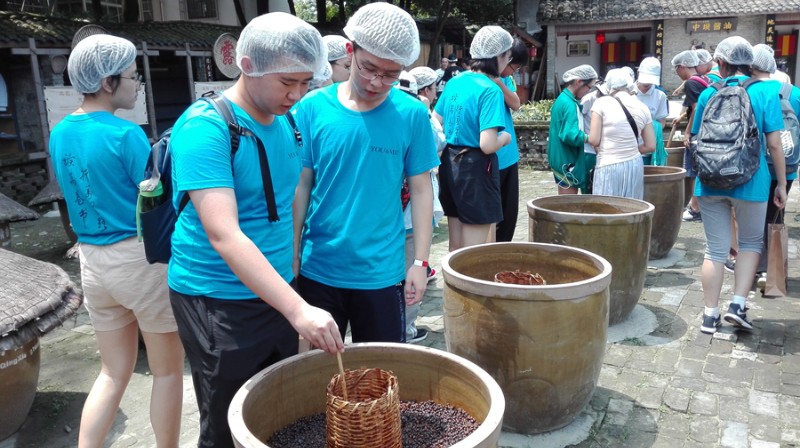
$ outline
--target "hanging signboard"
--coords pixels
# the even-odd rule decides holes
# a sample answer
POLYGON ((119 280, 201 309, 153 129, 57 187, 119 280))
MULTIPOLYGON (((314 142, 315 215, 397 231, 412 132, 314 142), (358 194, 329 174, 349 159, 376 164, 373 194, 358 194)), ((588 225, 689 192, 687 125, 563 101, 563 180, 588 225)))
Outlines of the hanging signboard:
POLYGON ((764 41, 766 45, 768 45, 774 49, 775 47, 775 41, 777 34, 775 26, 776 24, 775 19, 775 15, 767 15, 766 26, 765 39, 764 41))
POLYGON ((655 25, 654 30, 655 30, 654 37, 655 57, 660 61, 662 61, 663 55, 664 26, 663 20, 655 21, 655 25))
POLYGON ((697 33, 716 32, 725 31, 727 32, 736 30, 738 18, 733 17, 727 18, 720 18, 697 20, 687 20, 687 27, 686 31, 690 34, 697 33))
MULTIPOLYGON (((83 95, 77 92, 71 87, 64 87, 44 86, 44 94, 49 128, 50 130, 67 115, 69 115, 81 106, 83 95)), ((149 123, 148 122, 144 85, 140 85, 134 108, 130 110, 124 109, 118 109, 114 115, 140 125, 149 123)))
POLYGON ((194 99, 200 98, 204 94, 212 91, 216 92, 220 92, 229 88, 234 85, 235 81, 232 80, 228 81, 206 82, 194 82, 194 99))

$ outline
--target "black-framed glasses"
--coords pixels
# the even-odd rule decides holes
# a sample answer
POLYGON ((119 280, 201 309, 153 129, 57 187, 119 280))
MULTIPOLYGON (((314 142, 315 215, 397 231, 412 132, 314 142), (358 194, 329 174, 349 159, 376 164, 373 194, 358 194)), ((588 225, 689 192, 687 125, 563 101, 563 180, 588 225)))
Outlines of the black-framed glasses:
POLYGON ((143 80, 141 74, 137 73, 135 73, 131 76, 126 76, 116 75, 121 79, 126 79, 131 80, 137 83, 142 83, 143 80))
POLYGON ((376 71, 362 68, 359 63, 358 64, 354 51, 353 56, 353 61, 357 67, 359 76, 370 81, 380 78, 381 84, 388 86, 394 85, 399 79, 400 73, 394 75, 386 74, 380 74, 376 71))

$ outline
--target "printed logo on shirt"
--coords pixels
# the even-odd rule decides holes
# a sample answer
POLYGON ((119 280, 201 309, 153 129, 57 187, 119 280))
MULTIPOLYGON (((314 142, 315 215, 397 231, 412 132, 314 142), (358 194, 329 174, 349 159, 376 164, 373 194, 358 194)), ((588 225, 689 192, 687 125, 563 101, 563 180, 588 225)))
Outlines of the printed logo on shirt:
POLYGON ((388 148, 377 146, 370 146, 371 152, 376 153, 389 155, 396 156, 400 154, 400 150, 398 149, 388 148))

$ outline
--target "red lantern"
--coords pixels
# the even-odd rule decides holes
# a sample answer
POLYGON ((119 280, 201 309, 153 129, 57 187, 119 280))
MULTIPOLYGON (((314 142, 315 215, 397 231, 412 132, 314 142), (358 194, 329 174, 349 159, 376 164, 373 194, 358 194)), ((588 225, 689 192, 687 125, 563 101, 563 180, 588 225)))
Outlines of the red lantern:
POLYGON ((603 44, 605 41, 605 33, 603 32, 597 32, 595 38, 596 43, 599 44, 603 44))

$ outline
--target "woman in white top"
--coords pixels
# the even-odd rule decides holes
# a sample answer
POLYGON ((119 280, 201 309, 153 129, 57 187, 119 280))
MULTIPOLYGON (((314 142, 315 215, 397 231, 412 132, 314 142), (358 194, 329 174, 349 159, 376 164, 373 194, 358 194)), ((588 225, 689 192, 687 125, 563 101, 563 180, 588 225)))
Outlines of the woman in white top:
POLYGON ((610 94, 597 99, 591 109, 592 115, 588 142, 597 149, 597 161, 594 175, 593 194, 625 197, 643 200, 644 172, 641 154, 649 154, 655 150, 655 139, 650 112, 647 107, 630 94, 634 82, 632 77, 626 70, 614 69, 608 72, 605 82, 610 94), (629 113, 635 125, 635 131, 629 120, 625 110, 629 113))

